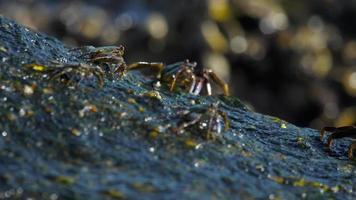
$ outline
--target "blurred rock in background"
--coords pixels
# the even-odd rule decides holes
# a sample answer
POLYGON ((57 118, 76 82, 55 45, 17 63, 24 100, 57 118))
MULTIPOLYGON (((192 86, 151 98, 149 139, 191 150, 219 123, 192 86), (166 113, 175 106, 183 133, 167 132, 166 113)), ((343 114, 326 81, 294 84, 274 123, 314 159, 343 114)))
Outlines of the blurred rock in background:
POLYGON ((212 68, 231 85, 233 94, 245 101, 256 111, 280 117, 298 125, 318 128, 328 125, 342 126, 356 123, 356 3, 352 1, 322 0, 301 0, 297 1, 281 0, 182 0, 173 2, 164 0, 96 0, 84 1, 72 0, 52 1, 18 0, 10 1, 0 0, 0 13, 36 30, 41 31, 61 39, 70 46, 91 45, 99 46, 123 44, 126 48, 126 59, 129 63, 139 61, 160 61, 171 63, 188 59, 196 61, 202 66, 212 68))

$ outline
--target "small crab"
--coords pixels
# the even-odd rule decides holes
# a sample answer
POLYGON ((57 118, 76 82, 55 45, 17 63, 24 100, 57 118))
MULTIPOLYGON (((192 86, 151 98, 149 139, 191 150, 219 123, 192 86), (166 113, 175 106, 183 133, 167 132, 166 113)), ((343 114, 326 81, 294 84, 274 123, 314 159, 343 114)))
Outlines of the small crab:
POLYGON ((230 127, 229 120, 227 114, 219 109, 219 102, 211 104, 208 108, 195 108, 191 110, 185 110, 182 112, 178 113, 179 117, 183 119, 181 122, 179 122, 177 127, 173 128, 173 132, 177 133, 181 133, 185 129, 194 125, 198 125, 200 129, 206 130, 204 137, 209 140, 210 139, 215 140, 218 135, 222 132, 222 128, 224 125, 224 131, 227 131, 230 127))
POLYGON ((163 65, 163 63, 150 63, 140 62, 133 64, 128 67, 129 70, 145 68, 150 67, 158 71, 157 77, 160 81, 168 83, 170 91, 173 91, 177 86, 183 89, 192 94, 199 95, 205 86, 208 95, 212 95, 211 82, 213 82, 223 89, 224 95, 229 96, 229 88, 227 84, 214 73, 211 69, 207 69, 197 70, 196 65, 197 67, 197 62, 189 62, 189 60, 185 60, 187 61, 175 63, 170 65, 163 65))
POLYGON ((121 77, 126 74, 129 69, 137 67, 148 66, 153 67, 164 65, 161 63, 156 63, 142 62, 134 63, 130 65, 127 65, 123 57, 125 52, 125 50, 124 46, 120 45, 121 46, 108 46, 100 47, 88 46, 80 47, 80 49, 85 53, 82 55, 86 60, 99 65, 106 64, 108 68, 106 71, 107 71, 112 75, 118 73, 119 77, 121 77))
MULTIPOLYGON (((325 133, 326 132, 331 132, 332 134, 328 137, 327 142, 328 147, 330 148, 334 139, 340 139, 338 138, 348 137, 356 139, 356 126, 344 126, 342 127, 324 127, 321 131, 321 138, 322 140, 325 133)), ((356 141, 354 141, 350 146, 348 152, 348 156, 351 160, 353 157, 353 153, 356 149, 356 141)))
POLYGON ((89 75, 94 75, 97 79, 99 85, 103 87, 104 79, 104 73, 102 69, 98 66, 89 64, 76 62, 66 63, 61 63, 53 62, 49 65, 35 64, 27 64, 26 67, 28 67, 36 71, 48 73, 50 74, 49 77, 50 80, 60 79, 60 81, 65 80, 68 84, 72 82, 73 80, 77 79, 82 80, 84 76, 85 77, 89 75))
POLYGON ((105 71, 107 71, 111 74, 119 73, 119 76, 123 76, 126 72, 128 67, 127 66, 124 60, 123 56, 125 51, 124 46, 120 45, 121 46, 109 46, 101 47, 87 46, 71 49, 74 50, 80 50, 83 52, 82 56, 85 60, 101 66, 103 65, 101 64, 107 64, 108 69, 105 71))

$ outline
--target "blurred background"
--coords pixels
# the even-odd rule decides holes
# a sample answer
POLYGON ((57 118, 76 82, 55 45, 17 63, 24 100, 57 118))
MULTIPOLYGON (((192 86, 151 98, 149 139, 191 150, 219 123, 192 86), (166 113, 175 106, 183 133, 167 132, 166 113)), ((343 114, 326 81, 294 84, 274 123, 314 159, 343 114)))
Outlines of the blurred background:
POLYGON ((198 62, 199 66, 211 68, 221 77, 230 83, 232 93, 241 99, 257 112, 276 116, 298 125, 316 128, 333 125, 338 126, 355 124, 356 118, 356 1, 338 0, 182 0, 175 1, 159 0, 94 0, 82 1, 76 0, 46 1, 26 0, 0 0, 0 14, 32 28, 58 38, 70 46, 92 45, 97 46, 123 44, 126 48, 125 60, 129 63, 140 61, 161 61, 165 63, 172 63, 188 59, 198 62))

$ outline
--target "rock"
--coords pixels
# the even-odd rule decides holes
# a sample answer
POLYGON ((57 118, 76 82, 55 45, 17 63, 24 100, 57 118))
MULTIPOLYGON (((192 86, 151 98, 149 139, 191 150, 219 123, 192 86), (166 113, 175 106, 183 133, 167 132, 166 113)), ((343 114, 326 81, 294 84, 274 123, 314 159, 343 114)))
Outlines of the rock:
POLYGON ((55 62, 84 62, 80 56, 81 52, 72 50, 53 38, 34 32, 3 17, 0 17, 0 165, 0 199, 21 199, 28 197, 43 199, 176 199, 205 199, 209 198, 226 199, 268 199, 324 199, 328 198, 347 199, 356 199, 355 187, 356 175, 355 163, 347 159, 347 145, 349 141, 337 141, 332 152, 328 152, 320 138, 318 131, 306 128, 300 128, 277 118, 256 113, 249 110, 235 97, 211 96, 196 96, 180 92, 169 92, 166 87, 155 89, 149 76, 133 71, 118 80, 105 78, 103 87, 99 87, 95 78, 86 76, 74 85, 68 85, 56 80, 50 80, 46 73, 28 68, 28 64, 40 63, 45 66, 55 62), (180 111, 208 107, 211 103, 219 102, 221 111, 227 112, 232 128, 217 135, 217 140, 208 140, 203 138, 205 130, 195 126, 189 127, 181 134, 175 133, 170 129, 180 123, 180 111))

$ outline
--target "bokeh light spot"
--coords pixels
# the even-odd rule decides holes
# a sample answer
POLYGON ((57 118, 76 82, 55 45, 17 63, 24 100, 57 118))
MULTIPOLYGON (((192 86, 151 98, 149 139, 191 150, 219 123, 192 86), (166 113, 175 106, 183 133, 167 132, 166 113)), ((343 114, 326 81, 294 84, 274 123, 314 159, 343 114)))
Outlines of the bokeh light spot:
POLYGON ((148 31, 153 38, 157 39, 161 39, 165 37, 167 35, 168 31, 168 26, 167 22, 165 18, 162 14, 156 13, 152 13, 148 18, 146 24, 148 31))
POLYGON ((232 38, 230 42, 230 47, 233 52, 239 54, 239 53, 243 53, 247 50, 248 44, 246 39, 245 38, 245 37, 240 36, 236 36, 232 38))

